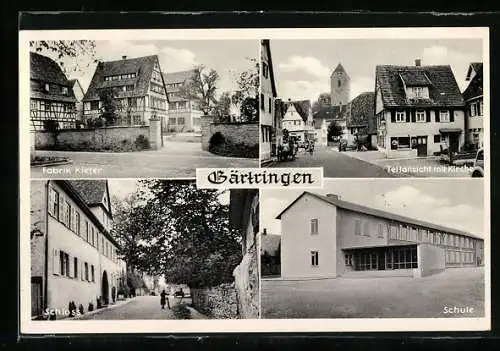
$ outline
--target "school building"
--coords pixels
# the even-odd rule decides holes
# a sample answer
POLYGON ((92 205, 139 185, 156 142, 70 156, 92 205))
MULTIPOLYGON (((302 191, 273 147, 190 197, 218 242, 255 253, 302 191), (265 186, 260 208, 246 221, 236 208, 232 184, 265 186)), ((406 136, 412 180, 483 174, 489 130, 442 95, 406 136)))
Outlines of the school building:
POLYGON ((370 271, 373 276, 394 275, 421 277, 437 273, 449 267, 478 266, 483 265, 484 255, 484 239, 466 232, 341 200, 337 195, 331 194, 324 196, 305 191, 276 217, 281 220, 281 278, 289 279, 332 278, 347 275, 355 276, 357 271, 370 271))

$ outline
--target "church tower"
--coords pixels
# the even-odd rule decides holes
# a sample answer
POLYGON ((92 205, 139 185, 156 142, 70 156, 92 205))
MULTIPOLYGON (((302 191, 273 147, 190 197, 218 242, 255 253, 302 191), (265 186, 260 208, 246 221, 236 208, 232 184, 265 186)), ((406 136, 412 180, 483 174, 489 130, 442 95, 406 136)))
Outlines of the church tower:
POLYGON ((340 62, 332 73, 330 78, 331 82, 331 102, 332 106, 343 105, 345 106, 349 101, 350 97, 350 79, 340 62))

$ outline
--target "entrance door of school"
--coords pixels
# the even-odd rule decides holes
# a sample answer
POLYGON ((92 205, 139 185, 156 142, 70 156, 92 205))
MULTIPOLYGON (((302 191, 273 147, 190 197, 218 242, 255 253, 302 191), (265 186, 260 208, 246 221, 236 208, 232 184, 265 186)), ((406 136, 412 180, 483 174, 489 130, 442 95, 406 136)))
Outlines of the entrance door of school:
POLYGON ((423 157, 427 156, 427 136, 417 136, 411 138, 412 149, 417 149, 417 156, 419 157, 423 157))

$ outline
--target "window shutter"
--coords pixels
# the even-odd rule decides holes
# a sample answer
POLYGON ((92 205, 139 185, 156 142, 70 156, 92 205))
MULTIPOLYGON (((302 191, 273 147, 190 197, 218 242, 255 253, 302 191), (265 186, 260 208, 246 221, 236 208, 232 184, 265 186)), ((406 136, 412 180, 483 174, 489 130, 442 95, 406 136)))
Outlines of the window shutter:
POLYGON ((426 110, 426 122, 431 122, 431 115, 430 111, 431 112, 430 110, 426 110))
POLYGON ((391 111, 391 122, 395 123, 396 119, 395 118, 395 110, 391 110, 390 113, 391 111))
POLYGON ((59 250, 55 249, 53 249, 53 261, 52 268, 53 274, 58 275, 59 275, 60 272, 59 271, 60 267, 59 262, 59 250))
POLYGON ((454 122, 454 110, 452 109, 449 110, 450 118, 450 122, 454 122))
POLYGON ((405 114, 406 112, 406 122, 410 122, 412 118, 412 112, 411 114, 412 110, 410 109, 406 109, 405 114))
POLYGON ((435 110, 435 120, 436 122, 440 122, 440 112, 437 108, 437 110, 435 110))

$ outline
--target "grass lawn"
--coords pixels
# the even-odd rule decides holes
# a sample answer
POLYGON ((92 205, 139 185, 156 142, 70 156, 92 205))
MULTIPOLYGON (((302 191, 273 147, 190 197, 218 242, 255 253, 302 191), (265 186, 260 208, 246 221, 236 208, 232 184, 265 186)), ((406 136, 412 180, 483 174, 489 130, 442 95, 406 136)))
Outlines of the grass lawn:
POLYGON ((433 318, 456 317, 484 317, 484 268, 451 268, 439 274, 422 278, 400 277, 368 278, 344 278, 302 281, 263 280, 261 301, 263 318, 433 318), (444 314, 444 307, 455 307, 473 307, 473 313, 459 314, 444 314))

